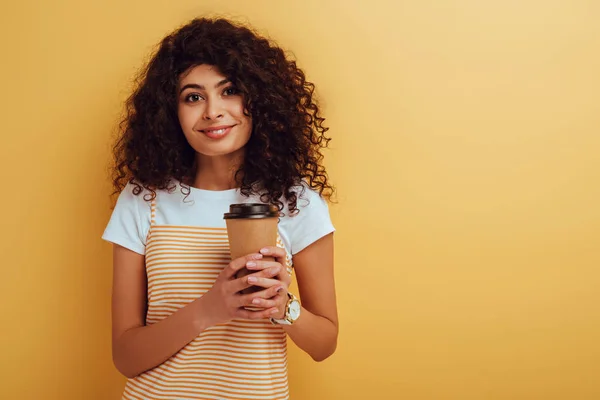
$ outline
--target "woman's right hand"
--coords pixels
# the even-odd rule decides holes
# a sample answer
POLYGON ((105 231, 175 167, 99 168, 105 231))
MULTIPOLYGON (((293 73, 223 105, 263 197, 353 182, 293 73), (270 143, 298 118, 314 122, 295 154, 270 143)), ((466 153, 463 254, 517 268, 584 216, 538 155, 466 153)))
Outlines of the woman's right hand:
MULTIPOLYGON (((261 319, 269 318, 279 310, 275 307, 253 311, 249 311, 244 308, 248 306, 248 301, 249 295, 244 295, 239 292, 253 285, 248 282, 248 277, 272 278, 277 276, 280 272, 281 266, 272 266, 251 274, 236 279, 236 275, 241 269, 245 268, 247 263, 251 261, 261 260, 264 257, 259 253, 254 253, 231 261, 220 273, 212 288, 207 292, 198 300, 203 304, 202 312, 207 318, 210 326, 227 322, 234 318, 261 319)), ((278 287, 274 287, 269 289, 273 292, 273 296, 277 294, 278 287)))

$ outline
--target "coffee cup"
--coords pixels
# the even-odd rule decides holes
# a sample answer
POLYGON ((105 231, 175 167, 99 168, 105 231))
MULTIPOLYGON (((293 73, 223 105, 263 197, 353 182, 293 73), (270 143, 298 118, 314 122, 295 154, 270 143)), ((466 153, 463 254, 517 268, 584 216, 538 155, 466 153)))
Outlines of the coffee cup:
MULTIPOLYGON (((243 204, 234 204, 230 205, 229 212, 224 214, 224 218, 226 223, 232 261, 233 260, 249 254, 258 252, 262 248, 269 246, 276 246, 277 240, 277 227, 279 219, 279 211, 277 207, 273 205, 258 203, 245 203, 243 204)), ((244 293, 251 293, 266 289, 258 286, 252 286, 241 292, 244 293)), ((238 272, 236 277, 240 278, 256 271, 250 271, 245 267, 238 272)), ((262 260, 273 261, 274 257, 263 256, 262 260)))

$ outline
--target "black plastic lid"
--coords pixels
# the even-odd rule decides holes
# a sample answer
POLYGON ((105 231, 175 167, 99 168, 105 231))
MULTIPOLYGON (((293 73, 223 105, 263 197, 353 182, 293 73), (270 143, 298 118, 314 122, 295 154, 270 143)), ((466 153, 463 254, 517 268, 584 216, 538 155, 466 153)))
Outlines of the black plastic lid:
POLYGON ((242 204, 234 204, 230 205, 229 213, 224 213, 224 219, 235 219, 258 218, 275 218, 279 217, 279 211, 277 207, 273 205, 258 203, 246 203, 242 204))

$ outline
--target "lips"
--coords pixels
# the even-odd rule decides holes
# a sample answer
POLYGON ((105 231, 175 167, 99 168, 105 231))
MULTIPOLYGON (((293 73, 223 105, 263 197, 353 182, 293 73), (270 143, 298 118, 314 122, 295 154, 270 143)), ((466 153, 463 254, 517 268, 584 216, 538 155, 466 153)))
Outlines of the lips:
POLYGON ((221 126, 217 126, 208 128, 201 130, 200 131, 208 137, 212 139, 219 139, 224 137, 230 132, 234 125, 223 125, 221 126))

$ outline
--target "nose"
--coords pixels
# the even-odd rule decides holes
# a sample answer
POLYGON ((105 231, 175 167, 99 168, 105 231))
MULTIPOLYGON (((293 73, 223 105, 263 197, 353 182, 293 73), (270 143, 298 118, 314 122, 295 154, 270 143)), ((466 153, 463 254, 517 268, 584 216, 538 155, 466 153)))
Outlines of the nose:
POLYGON ((215 120, 219 119, 223 117, 223 108, 221 102, 217 99, 211 99, 206 101, 206 105, 203 116, 203 119, 208 120, 215 120))

